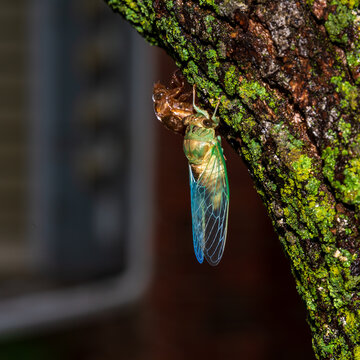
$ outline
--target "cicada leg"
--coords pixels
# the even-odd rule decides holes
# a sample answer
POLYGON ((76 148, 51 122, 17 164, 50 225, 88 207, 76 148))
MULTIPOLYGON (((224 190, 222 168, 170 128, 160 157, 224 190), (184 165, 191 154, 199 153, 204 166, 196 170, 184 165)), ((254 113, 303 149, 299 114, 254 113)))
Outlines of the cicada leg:
POLYGON ((216 118, 216 113, 220 104, 221 100, 222 97, 220 97, 218 101, 213 114, 211 120, 212 120, 214 124, 218 125, 219 123, 219 121, 217 117, 216 118))

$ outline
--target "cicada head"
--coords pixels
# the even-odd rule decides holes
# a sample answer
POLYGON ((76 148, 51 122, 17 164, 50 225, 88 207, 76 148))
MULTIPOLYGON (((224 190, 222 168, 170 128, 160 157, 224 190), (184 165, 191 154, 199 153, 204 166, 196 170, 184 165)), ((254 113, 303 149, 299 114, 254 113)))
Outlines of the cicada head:
POLYGON ((193 108, 195 109, 196 113, 196 114, 191 117, 188 118, 186 122, 191 123, 199 127, 206 128, 210 128, 215 129, 219 124, 219 120, 217 116, 216 118, 216 113, 221 100, 221 96, 219 99, 213 114, 211 118, 210 119, 209 113, 205 110, 198 107, 195 103, 195 94, 196 84, 194 84, 193 87, 193 108))
POLYGON ((214 123, 214 121, 208 117, 207 117, 202 114, 197 113, 189 116, 184 119, 184 122, 185 126, 191 125, 195 126, 199 128, 210 129, 215 129, 218 125, 218 123, 214 123))
POLYGON ((168 95, 168 90, 164 85, 159 82, 154 85, 153 89, 153 93, 152 97, 155 114, 158 119, 158 120, 162 121, 162 118, 171 114, 168 95))

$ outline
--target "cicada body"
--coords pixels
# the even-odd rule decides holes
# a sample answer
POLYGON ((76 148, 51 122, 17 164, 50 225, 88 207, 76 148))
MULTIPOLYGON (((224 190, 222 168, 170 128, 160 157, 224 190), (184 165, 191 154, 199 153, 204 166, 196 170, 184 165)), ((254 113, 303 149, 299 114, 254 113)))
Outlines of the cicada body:
POLYGON ((184 151, 189 163, 192 222, 194 251, 198 261, 202 263, 205 258, 210 265, 217 265, 221 260, 226 242, 229 202, 229 188, 226 167, 221 144, 221 138, 216 136, 215 132, 218 122, 214 115, 211 120, 207 112, 198 108, 194 105, 194 109, 198 112, 186 118, 184 122, 187 127, 184 140, 184 151))
POLYGON ((229 188, 225 161, 221 145, 221 138, 214 133, 219 122, 215 115, 216 109, 211 119, 208 112, 199 108, 195 104, 195 86, 193 90, 193 104, 186 102, 187 94, 181 94, 185 83, 178 81, 178 77, 175 73, 172 88, 166 88, 160 84, 155 84, 153 99, 156 116, 166 127, 177 133, 184 134, 184 151, 189 163, 193 241, 195 254, 198 261, 202 263, 205 258, 210 265, 217 265, 222 257, 226 240, 229 203, 229 188))

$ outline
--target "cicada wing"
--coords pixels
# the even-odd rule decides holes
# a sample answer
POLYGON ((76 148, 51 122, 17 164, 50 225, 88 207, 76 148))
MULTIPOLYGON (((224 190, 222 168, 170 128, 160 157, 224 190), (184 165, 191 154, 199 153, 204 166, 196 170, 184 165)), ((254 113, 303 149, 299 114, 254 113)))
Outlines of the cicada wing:
POLYGON ((209 264, 214 266, 218 264, 222 257, 226 240, 229 203, 229 189, 225 162, 219 142, 214 146, 212 154, 205 169, 196 181, 190 166, 191 199, 192 219, 194 248, 197 259, 202 264, 204 256, 209 264))
POLYGON ((195 179, 192 172, 191 166, 189 165, 190 184, 191 202, 192 222, 193 242, 195 255, 199 263, 202 263, 204 258, 204 249, 205 241, 203 227, 205 216, 204 208, 203 207, 205 195, 205 187, 201 186, 195 179))

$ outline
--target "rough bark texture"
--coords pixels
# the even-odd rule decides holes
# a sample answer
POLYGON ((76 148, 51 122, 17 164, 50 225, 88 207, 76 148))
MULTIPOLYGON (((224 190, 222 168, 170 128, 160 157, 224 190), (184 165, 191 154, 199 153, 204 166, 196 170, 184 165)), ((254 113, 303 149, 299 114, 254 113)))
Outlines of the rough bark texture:
POLYGON ((219 111, 222 122, 222 133, 247 164, 291 264, 298 291, 308 308, 308 321, 313 334, 313 346, 318 359, 360 359, 360 236, 359 232, 360 188, 360 19, 359 0, 275 0, 271 1, 233 0, 105 0, 113 9, 121 14, 151 43, 163 47, 175 60, 191 84, 196 82, 202 104, 213 108, 220 95, 224 95, 219 111))

